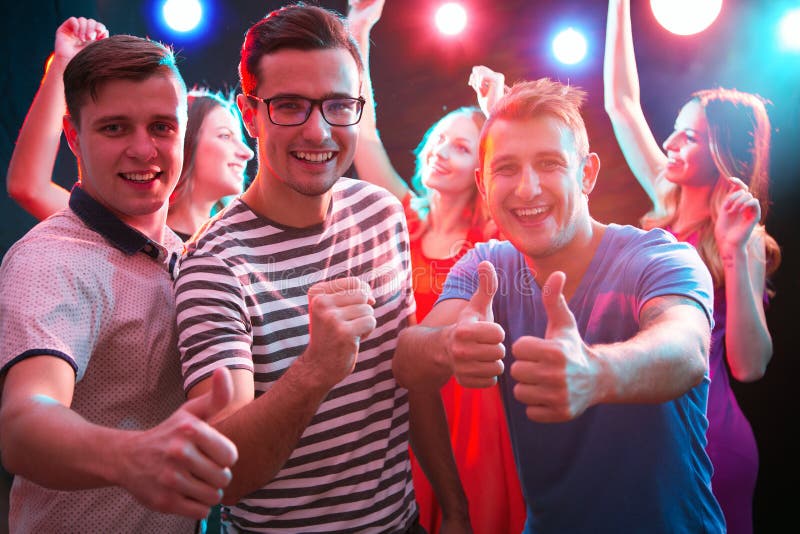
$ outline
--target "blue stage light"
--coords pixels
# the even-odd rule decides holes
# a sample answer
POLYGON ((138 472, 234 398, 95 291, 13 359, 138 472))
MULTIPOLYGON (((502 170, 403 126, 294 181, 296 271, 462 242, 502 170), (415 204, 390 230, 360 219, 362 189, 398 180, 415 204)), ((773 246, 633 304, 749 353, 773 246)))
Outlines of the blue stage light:
POLYGON ((162 10, 162 15, 167 26, 174 31, 181 33, 189 32, 197 28, 202 20, 203 14, 203 6, 199 0, 166 0, 163 5, 162 10))

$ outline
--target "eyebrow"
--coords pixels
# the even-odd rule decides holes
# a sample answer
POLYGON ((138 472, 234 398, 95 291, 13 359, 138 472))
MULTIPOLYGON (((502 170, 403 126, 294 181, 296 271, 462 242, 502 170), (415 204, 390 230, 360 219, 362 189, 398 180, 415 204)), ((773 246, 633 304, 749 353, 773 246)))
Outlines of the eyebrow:
MULTIPOLYGON (((461 143, 467 145, 476 146, 480 143, 476 140, 466 137, 458 136, 456 137, 450 137, 451 142, 461 143)), ((448 136, 444 133, 440 133, 432 138, 433 140, 437 140, 448 136)))
POLYGON ((677 131, 680 131, 692 133, 696 135, 702 135, 703 132, 694 128, 688 127, 680 128, 676 123, 673 128, 677 131))
POLYGON ((269 100, 276 98, 301 98, 311 100, 321 100, 333 98, 358 98, 358 96, 354 97, 348 93, 342 92, 330 92, 325 94, 320 98, 316 99, 305 95, 294 93, 278 93, 272 96, 265 98, 269 100))
MULTIPOLYGON (((109 122, 131 121, 133 119, 128 115, 107 115, 96 118, 92 122, 92 124, 108 123, 109 122)), ((156 115, 149 117, 149 121, 165 121, 178 122, 178 115, 156 115)))
MULTIPOLYGON (((534 154, 534 158, 551 157, 555 157, 561 159, 567 159, 564 152, 556 150, 540 150, 534 154)), ((514 154, 502 154, 493 159, 492 157, 492 161, 501 161, 509 159, 517 159, 517 156, 514 154)))

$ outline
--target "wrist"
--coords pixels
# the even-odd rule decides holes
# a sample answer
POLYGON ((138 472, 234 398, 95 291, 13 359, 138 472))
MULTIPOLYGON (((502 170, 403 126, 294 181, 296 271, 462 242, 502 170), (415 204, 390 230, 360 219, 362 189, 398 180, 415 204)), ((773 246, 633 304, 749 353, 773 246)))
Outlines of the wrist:
POLYGON ((457 324, 452 324, 438 329, 436 333, 437 340, 435 345, 441 348, 433 352, 434 356, 433 358, 437 380, 440 387, 446 383, 455 372, 454 358, 451 349, 457 324))
POLYGON ((71 59, 72 58, 62 56, 54 52, 51 53, 46 62, 45 73, 50 73, 50 72, 62 74, 66 68, 71 59))
POLYGON ((105 444, 98 451, 98 456, 92 459, 96 470, 95 475, 109 485, 124 487, 126 482, 131 478, 130 472, 135 476, 135 465, 130 465, 131 461, 137 457, 136 446, 148 431, 144 430, 124 431, 124 430, 108 429, 100 430, 107 435, 96 437, 97 442, 105 444))
POLYGON ((745 247, 734 246, 732 247, 727 247, 719 249, 720 258, 724 268, 734 268, 738 265, 740 265, 747 262, 747 251, 745 247))
POLYGON ((314 394, 325 396, 339 381, 333 381, 334 376, 323 367, 318 364, 319 356, 311 356, 308 353, 314 350, 310 345, 304 353, 299 356, 284 373, 282 379, 288 382, 299 391, 303 391, 305 395, 314 396, 314 394))

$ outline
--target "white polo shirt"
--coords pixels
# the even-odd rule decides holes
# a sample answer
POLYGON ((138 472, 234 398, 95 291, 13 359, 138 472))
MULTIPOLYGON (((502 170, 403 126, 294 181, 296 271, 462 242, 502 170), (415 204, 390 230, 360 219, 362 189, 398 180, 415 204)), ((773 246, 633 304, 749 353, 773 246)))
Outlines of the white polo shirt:
MULTIPOLYGON (((75 369, 76 381, 72 409, 90 422, 114 428, 141 429, 153 427, 168 417, 184 401, 175 327, 175 311, 171 271, 184 244, 170 229, 165 232, 165 243, 159 245, 123 223, 76 185, 70 197, 70 207, 38 224, 9 249, 0 267, 0 374, 29 356, 48 355, 65 360, 75 369)), ((9 520, 12 532, 193 532, 195 521, 177 516, 159 514, 142 507, 127 491, 117 487, 65 492, 46 489, 17 475, 11 493, 9 520)), ((58 446, 59 436, 53 436, 53 448, 58 446)))

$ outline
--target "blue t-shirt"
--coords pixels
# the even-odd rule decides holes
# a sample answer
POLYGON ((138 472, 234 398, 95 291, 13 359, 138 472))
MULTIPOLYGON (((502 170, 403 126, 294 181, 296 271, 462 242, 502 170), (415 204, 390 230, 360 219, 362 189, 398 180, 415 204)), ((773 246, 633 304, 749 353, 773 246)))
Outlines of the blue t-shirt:
MULTIPOLYGON (((572 421, 561 423, 535 423, 527 418, 524 407, 512 394, 515 382, 508 372, 514 360, 510 347, 521 336, 544 337, 547 320, 535 274, 528 268, 524 256, 507 241, 492 241, 478 245, 451 270, 440 299, 469 299, 477 287, 476 268, 481 261, 490 260, 498 273, 499 287, 492 304, 496 322, 506 330, 505 374, 499 379, 515 457, 529 511, 526 533, 724 533, 723 515, 710 489, 712 466, 705 451, 707 422, 705 415, 709 382, 707 373, 702 383, 675 400, 658 404, 603 404, 594 406, 572 421)), ((612 225, 608 227, 590 265, 568 304, 584 341, 588 345, 625 341, 637 333, 639 312, 648 299, 666 295, 683 295, 699 302, 712 323, 712 281, 695 249, 659 229, 645 232, 635 227, 612 225)))

